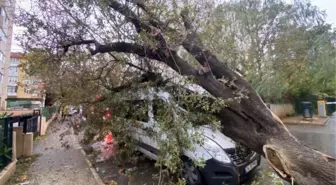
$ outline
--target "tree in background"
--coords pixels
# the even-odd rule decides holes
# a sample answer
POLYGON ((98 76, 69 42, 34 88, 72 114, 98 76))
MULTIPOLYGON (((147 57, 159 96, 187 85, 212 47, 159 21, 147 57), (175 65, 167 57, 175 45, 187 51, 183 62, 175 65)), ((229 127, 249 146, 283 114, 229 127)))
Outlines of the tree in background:
POLYGON ((257 0, 253 1, 243 0, 238 1, 229 1, 222 4, 217 7, 212 15, 213 19, 208 24, 203 33, 203 42, 223 60, 227 62, 231 68, 240 71, 262 97, 271 102, 277 102, 290 101, 292 97, 297 95, 302 92, 315 94, 324 93, 330 95, 334 95, 335 79, 333 77, 335 62, 335 31, 328 25, 324 23, 324 13, 319 10, 306 1, 297 1, 293 4, 288 4, 280 0, 271 0, 265 1, 257 0), (323 75, 318 73, 323 71, 323 75))

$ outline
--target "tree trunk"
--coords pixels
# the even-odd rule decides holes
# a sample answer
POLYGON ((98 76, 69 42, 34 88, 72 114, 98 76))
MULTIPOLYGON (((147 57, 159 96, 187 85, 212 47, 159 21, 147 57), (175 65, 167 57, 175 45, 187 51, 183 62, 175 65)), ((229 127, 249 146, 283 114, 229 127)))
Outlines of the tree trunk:
MULTIPOLYGON (((288 181, 296 184, 309 185, 319 185, 335 184, 335 159, 319 152, 301 143, 293 136, 289 132, 286 127, 277 116, 272 113, 260 99, 244 98, 238 103, 232 104, 228 107, 223 109, 216 115, 221 122, 222 126, 222 132, 227 136, 231 138, 235 141, 241 143, 264 156, 281 177, 288 181)), ((208 81, 204 80, 199 84, 214 96, 220 97, 223 86, 214 86, 213 79, 210 75, 208 81)), ((258 96, 254 90, 249 90, 249 96, 258 96)))

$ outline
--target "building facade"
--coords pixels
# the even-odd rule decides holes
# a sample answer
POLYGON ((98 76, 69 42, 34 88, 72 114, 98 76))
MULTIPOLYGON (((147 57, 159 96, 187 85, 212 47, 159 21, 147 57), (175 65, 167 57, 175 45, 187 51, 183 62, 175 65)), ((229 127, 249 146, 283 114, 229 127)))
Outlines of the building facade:
MULTIPOLYGON (((3 110, 6 106, 6 102, 8 89, 6 88, 13 86, 8 86, 9 79, 7 74, 9 73, 10 61, 10 53, 12 41, 13 27, 13 23, 15 7, 15 1, 13 0, 0 0, 0 93, 1 99, 0 106, 3 110)), ((12 87, 9 91, 9 92, 13 92, 13 91, 12 87)))
POLYGON ((42 106, 43 98, 43 88, 41 80, 35 76, 30 76, 25 73, 24 67, 26 61, 21 53, 16 53, 12 52, 9 64, 8 73, 7 92, 6 105, 6 109, 19 109, 26 108, 30 109, 34 108, 38 108, 42 106))

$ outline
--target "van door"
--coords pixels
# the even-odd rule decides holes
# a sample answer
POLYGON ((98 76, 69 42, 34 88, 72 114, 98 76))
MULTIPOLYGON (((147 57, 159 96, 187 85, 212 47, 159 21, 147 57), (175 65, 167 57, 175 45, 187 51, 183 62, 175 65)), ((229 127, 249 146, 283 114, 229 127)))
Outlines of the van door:
POLYGON ((138 150, 145 154, 146 155, 150 158, 154 160, 157 160, 158 156, 157 157, 158 151, 157 145, 155 145, 154 139, 151 135, 154 129, 153 126, 154 126, 152 110, 152 106, 151 102, 143 100, 137 100, 133 102, 134 107, 143 109, 146 111, 141 111, 141 113, 136 116, 139 116, 135 119, 138 121, 137 133, 136 135, 138 142, 138 150))
MULTIPOLYGON (((174 115, 172 111, 172 107, 170 107, 169 102, 165 99, 158 98, 153 100, 153 123, 153 127, 158 136, 161 140, 166 140, 167 138, 168 140, 167 135, 164 131, 160 129, 158 121, 160 120, 159 116, 165 116, 160 119, 164 119, 166 121, 173 121, 174 117, 174 115)), ((153 140, 153 145, 155 145, 158 149, 158 142, 157 140, 153 140)))

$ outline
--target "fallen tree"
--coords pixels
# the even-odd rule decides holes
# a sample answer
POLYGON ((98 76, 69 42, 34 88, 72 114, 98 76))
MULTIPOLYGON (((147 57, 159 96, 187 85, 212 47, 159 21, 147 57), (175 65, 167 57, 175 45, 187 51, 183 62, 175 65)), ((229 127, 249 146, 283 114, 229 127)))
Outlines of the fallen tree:
MULTIPOLYGON (((295 137, 291 135, 286 127, 277 116, 276 116, 269 110, 256 92, 246 80, 235 72, 231 70, 225 61, 220 61, 201 41, 197 31, 190 20, 188 9, 184 9, 179 15, 184 25, 184 30, 183 32, 168 25, 158 17, 155 17, 148 7, 142 1, 132 0, 124 4, 115 0, 104 2, 108 11, 115 11, 122 15, 132 26, 137 34, 141 35, 145 34, 155 45, 144 42, 135 43, 126 39, 109 43, 105 42, 98 38, 71 37, 62 33, 63 40, 57 41, 57 52, 62 51, 64 55, 73 48, 86 46, 93 56, 99 53, 107 53, 114 52, 132 54, 158 62, 168 66, 181 75, 192 77, 198 85, 202 87, 212 95, 217 98, 232 99, 238 94, 242 97, 239 101, 222 109, 214 115, 220 120, 223 127, 222 132, 234 140, 245 145, 264 156, 275 170, 279 173, 281 177, 293 183, 305 185, 328 184, 336 184, 335 174, 336 166, 335 159, 300 143, 295 137), (166 33, 174 33, 176 37, 183 38, 180 44, 199 64, 198 68, 191 64, 179 55, 178 51, 178 47, 170 47, 166 33), (148 17, 146 21, 133 11, 134 8, 138 8, 148 17)), ((40 26, 47 29, 51 25, 40 23, 40 26)), ((57 34, 58 30, 51 30, 52 33, 57 34)), ((69 10, 69 16, 74 16, 69 10)))

